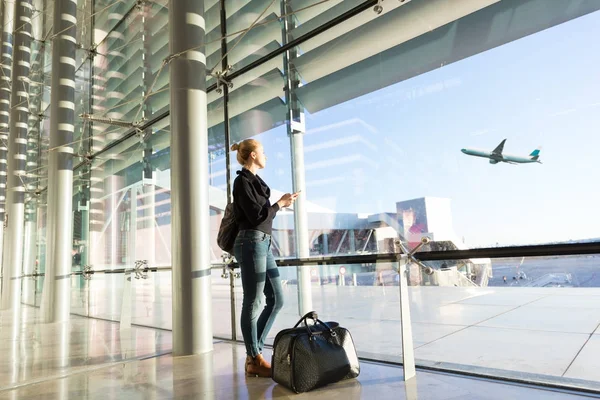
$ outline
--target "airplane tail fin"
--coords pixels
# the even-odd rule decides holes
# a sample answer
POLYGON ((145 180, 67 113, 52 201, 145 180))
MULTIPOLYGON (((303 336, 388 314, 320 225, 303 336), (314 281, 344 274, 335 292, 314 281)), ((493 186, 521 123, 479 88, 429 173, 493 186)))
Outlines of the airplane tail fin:
POLYGON ((531 159, 537 161, 539 159, 540 151, 542 151, 538 148, 539 149, 535 149, 530 155, 531 159))

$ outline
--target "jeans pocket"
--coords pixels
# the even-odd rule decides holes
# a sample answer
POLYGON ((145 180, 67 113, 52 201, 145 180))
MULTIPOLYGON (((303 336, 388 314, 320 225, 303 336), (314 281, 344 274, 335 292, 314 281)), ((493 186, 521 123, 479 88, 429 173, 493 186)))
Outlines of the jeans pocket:
POLYGON ((266 241, 266 237, 261 237, 263 238, 250 238, 246 239, 247 241, 247 243, 254 244, 258 244, 262 243, 266 241))
POLYGON ((244 236, 241 239, 241 243, 246 244, 257 244, 265 242, 267 239, 267 235, 263 233, 261 233, 257 231, 256 233, 244 236))

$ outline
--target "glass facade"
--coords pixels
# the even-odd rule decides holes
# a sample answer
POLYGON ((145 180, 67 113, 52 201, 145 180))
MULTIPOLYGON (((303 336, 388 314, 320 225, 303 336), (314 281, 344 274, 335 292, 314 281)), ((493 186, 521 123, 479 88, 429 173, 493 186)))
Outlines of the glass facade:
MULTIPOLYGON (((269 164, 259 173, 272 189, 272 201, 293 190, 299 167, 306 181, 302 191, 307 228, 301 232, 297 227, 299 210, 283 209, 274 221, 273 252, 280 262, 313 257, 315 262, 297 263, 310 270, 311 302, 323 320, 337 320, 351 331, 362 358, 400 362, 402 353, 398 264, 387 260, 320 262, 325 258, 392 254, 396 237, 410 250, 425 237, 430 240, 421 250, 432 253, 483 250, 479 255, 411 263, 407 272, 417 364, 505 377, 585 386, 588 381, 600 382, 599 369, 589 367, 591 355, 600 351, 600 259, 597 254, 553 254, 553 247, 600 243, 600 192, 595 184, 600 109, 597 40, 600 34, 600 3, 579 1, 505 0, 418 0, 381 3, 382 9, 358 0, 277 0, 230 1, 204 0, 208 111, 208 155, 209 172, 210 248, 215 337, 240 339, 241 282, 235 277, 233 290, 216 237, 238 165, 233 152, 228 166, 226 155, 231 144, 251 137, 263 143, 269 164), (548 245, 547 256, 496 256, 494 251, 508 247, 515 254, 532 245, 548 245)), ((168 1, 78 0, 76 54, 72 246, 71 313, 172 330, 171 272, 172 244, 168 1), (133 267, 141 262, 151 268, 143 273, 133 267)), ((52 68, 53 2, 40 0, 33 12, 27 156, 22 303, 40 307, 46 266, 48 165, 52 68)), ((298 270, 287 264, 281 268, 287 300, 269 338, 298 320, 298 270)))

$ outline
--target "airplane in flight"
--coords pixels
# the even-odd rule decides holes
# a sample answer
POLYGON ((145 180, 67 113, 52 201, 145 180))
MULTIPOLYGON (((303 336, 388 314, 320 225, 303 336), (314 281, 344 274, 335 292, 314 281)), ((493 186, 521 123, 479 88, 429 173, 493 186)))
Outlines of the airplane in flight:
POLYGON ((466 155, 478 157, 487 158, 491 164, 496 164, 500 162, 504 162, 512 164, 533 163, 542 163, 539 159, 540 149, 536 149, 527 157, 503 154, 504 145, 507 139, 504 139, 492 152, 475 149, 464 148, 460 151, 466 155))

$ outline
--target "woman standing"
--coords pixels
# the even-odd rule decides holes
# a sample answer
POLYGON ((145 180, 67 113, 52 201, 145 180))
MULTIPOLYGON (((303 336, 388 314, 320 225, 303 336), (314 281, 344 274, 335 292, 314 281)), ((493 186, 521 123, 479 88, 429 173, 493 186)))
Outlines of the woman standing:
POLYGON ((281 208, 291 206, 299 194, 285 194, 274 205, 269 204, 270 188, 257 174, 258 170, 266 167, 266 158, 262 144, 254 139, 247 139, 231 147, 231 151, 237 151, 237 160, 243 167, 234 182, 233 188, 234 210, 240 230, 234 245, 234 254, 240 266, 243 291, 241 319, 241 328, 247 354, 245 369, 247 375, 271 377, 271 365, 262 357, 264 343, 276 316, 283 306, 283 293, 280 275, 271 250, 272 238, 272 223, 276 214, 281 208), (261 293, 264 293, 266 300, 264 308, 259 316, 259 308, 261 304, 261 293))

